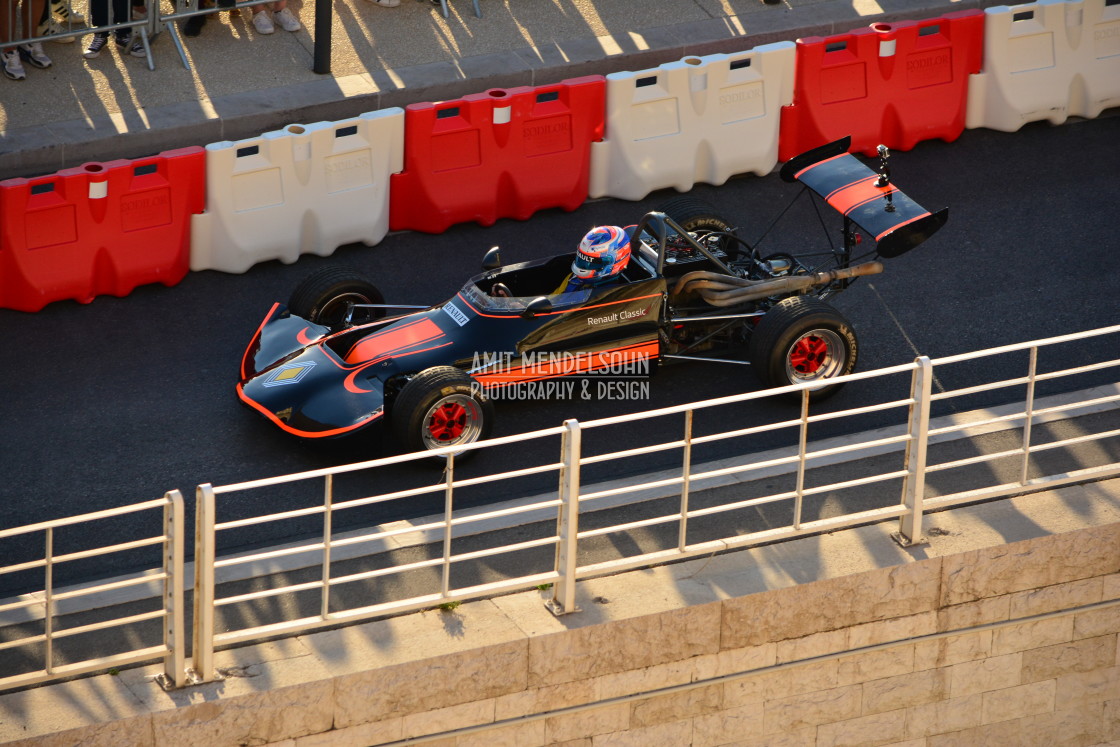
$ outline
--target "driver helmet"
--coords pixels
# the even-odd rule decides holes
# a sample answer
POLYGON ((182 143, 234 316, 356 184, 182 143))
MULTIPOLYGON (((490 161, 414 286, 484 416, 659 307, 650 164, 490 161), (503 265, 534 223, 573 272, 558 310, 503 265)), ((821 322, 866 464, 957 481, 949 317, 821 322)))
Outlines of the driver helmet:
POLYGON ((624 229, 616 226, 601 226, 594 228, 585 235, 579 245, 572 267, 573 280, 578 278, 583 284, 596 284, 607 281, 623 270, 630 258, 630 237, 624 229))

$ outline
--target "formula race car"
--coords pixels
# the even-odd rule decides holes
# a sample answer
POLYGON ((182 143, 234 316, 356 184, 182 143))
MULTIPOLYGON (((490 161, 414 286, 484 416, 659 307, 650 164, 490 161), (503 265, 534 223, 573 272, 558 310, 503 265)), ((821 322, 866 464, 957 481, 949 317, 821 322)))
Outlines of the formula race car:
POLYGON ((947 208, 931 214, 891 183, 887 149, 881 146, 878 172, 848 153, 848 138, 809 151, 784 164, 779 175, 787 182, 799 181, 843 216, 843 246, 811 255, 780 253, 764 256, 736 234, 735 226, 700 200, 683 194, 644 216, 623 236, 629 259, 607 284, 585 287, 570 282, 575 252, 503 267, 496 246, 485 255, 482 273, 471 278, 452 299, 430 307, 387 306, 377 288, 352 269, 328 265, 297 286, 287 305, 274 304, 242 356, 239 398, 286 432, 309 439, 345 436, 387 420, 396 442, 413 451, 461 445, 489 436, 495 416, 489 392, 495 388, 587 374, 629 363, 651 365, 676 359, 712 360, 713 351, 738 348, 766 387, 811 382, 813 400, 828 396, 838 388, 828 380, 854 371, 858 353, 857 336, 848 321, 825 300, 862 276, 883 272, 879 258, 895 258, 922 243, 947 222, 947 208), (861 256, 852 256, 865 234, 872 247, 861 256))

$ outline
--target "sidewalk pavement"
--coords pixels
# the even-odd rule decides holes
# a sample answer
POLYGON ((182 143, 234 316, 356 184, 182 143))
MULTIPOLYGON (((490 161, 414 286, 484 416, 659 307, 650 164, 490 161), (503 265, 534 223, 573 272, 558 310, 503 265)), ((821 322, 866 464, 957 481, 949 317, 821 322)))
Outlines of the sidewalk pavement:
POLYGON ((402 0, 397 8, 383 8, 368 0, 334 0, 331 75, 314 74, 314 0, 292 0, 289 6, 305 24, 301 32, 261 35, 252 28, 250 11, 212 15, 198 38, 182 38, 192 69, 185 69, 167 31, 151 42, 156 69, 149 70, 144 59, 124 55, 112 43, 96 60, 82 58, 88 35, 71 44, 43 44, 55 64, 45 70, 28 67, 26 81, 0 80, 0 179, 41 175, 93 161, 143 157, 174 148, 251 137, 292 124, 342 120, 365 112, 418 102, 449 100, 495 88, 548 85, 567 78, 626 70, 643 70, 687 56, 740 51, 767 43, 849 31, 876 22, 923 19, 998 4, 996 0, 785 0, 771 6, 759 0, 478 0, 483 17, 475 17, 471 0, 448 0, 449 18, 428 0, 402 0))

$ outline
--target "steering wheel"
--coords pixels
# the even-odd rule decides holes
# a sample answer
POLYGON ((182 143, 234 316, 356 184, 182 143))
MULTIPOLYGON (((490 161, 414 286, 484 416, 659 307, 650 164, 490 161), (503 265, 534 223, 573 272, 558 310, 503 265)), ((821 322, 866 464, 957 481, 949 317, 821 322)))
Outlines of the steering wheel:
POLYGON ((501 282, 496 282, 491 287, 489 294, 492 297, 512 297, 512 293, 508 287, 508 286, 501 282))

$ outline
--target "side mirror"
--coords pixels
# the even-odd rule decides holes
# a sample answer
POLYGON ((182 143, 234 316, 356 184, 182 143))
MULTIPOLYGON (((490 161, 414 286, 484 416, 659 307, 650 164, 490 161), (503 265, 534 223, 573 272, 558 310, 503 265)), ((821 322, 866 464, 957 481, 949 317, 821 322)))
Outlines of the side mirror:
POLYGON ((491 271, 500 268, 502 265, 500 257, 499 246, 494 246, 488 250, 484 256, 482 264, 482 271, 491 271))
POLYGON ((525 309, 522 311, 521 316, 527 318, 531 318, 541 314, 547 313, 552 310, 552 305, 547 296, 538 296, 528 303, 525 309))

